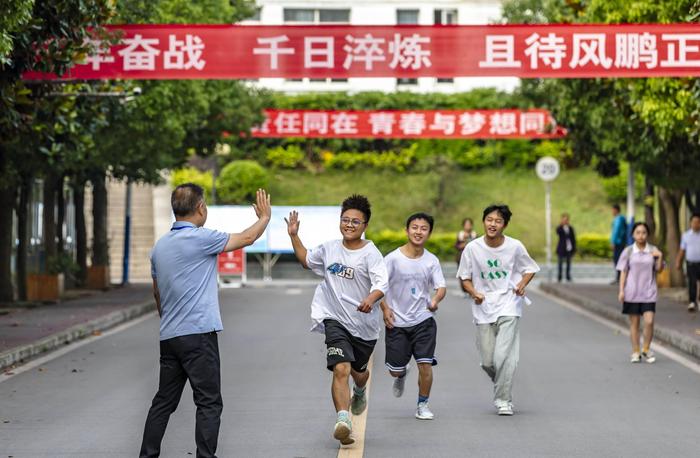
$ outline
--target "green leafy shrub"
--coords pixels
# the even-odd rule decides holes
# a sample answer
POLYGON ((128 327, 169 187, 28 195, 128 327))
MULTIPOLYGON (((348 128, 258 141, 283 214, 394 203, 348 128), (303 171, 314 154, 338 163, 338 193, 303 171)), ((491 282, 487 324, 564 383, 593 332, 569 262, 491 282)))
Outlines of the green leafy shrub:
MULTIPOLYGON (((627 193, 627 181, 629 170, 629 163, 620 163, 620 175, 601 179, 604 190, 610 203, 621 203, 626 201, 627 193)), ((640 199, 643 193, 644 179, 642 175, 637 173, 635 177, 635 200, 640 199)))
POLYGON ((171 185, 174 187, 187 183, 193 183, 203 188, 205 193, 205 200, 209 201, 211 195, 213 180, 213 174, 209 171, 203 172, 193 167, 188 167, 172 171, 170 179, 171 185))
POLYGON ((342 152, 335 154, 327 154, 323 155, 325 167, 331 169, 346 170, 352 170, 358 168, 372 168, 382 170, 391 170, 399 172, 404 172, 410 169, 415 163, 415 148, 407 148, 396 152, 391 151, 385 152, 342 152))
POLYGON ((281 146, 267 150, 266 159, 272 167, 279 168, 294 169, 299 167, 303 162, 305 155, 300 146, 291 144, 285 147, 281 146))
POLYGON ((589 233, 584 233, 577 236, 577 254, 582 257, 608 258, 612 259, 612 253, 609 236, 601 234, 589 233))
POLYGON ((223 168, 217 180, 217 187, 218 195, 222 203, 235 204, 247 203, 252 201, 258 188, 268 188, 269 177, 268 173, 264 167, 254 161, 246 160, 232 161, 223 168))
MULTIPOLYGON (((382 230, 377 232, 368 232, 366 236, 370 241, 371 239, 383 255, 385 255, 406 243, 407 239, 405 231, 382 230)), ((433 233, 430 238, 426 243, 425 248, 442 260, 453 260, 456 252, 454 248, 455 236, 450 233, 433 233)))

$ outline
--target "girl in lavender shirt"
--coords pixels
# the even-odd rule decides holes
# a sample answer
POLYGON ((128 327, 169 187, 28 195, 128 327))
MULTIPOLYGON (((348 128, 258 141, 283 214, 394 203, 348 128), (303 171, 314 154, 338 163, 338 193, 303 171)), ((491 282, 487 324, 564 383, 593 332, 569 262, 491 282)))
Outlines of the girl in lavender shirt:
POLYGON ((647 242, 649 229, 646 223, 638 222, 633 227, 632 233, 635 243, 625 248, 621 255, 616 267, 621 273, 618 299, 623 305, 623 314, 629 315, 630 327, 630 333, 633 350, 630 360, 633 364, 640 361, 642 357, 648 363, 654 363, 655 355, 650 349, 653 333, 653 327, 657 294, 656 274, 663 269, 663 255, 657 248, 647 242), (639 343, 639 326, 641 315, 644 319, 643 338, 643 345, 641 353, 639 343))

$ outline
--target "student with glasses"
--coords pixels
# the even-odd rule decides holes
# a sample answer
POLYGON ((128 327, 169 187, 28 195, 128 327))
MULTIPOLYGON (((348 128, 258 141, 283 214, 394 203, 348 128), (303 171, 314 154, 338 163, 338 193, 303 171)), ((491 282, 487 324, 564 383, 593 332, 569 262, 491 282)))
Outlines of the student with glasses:
POLYGON ((332 373, 332 397, 337 415, 333 435, 343 446, 354 443, 349 410, 354 415, 361 415, 367 406, 366 387, 369 376, 369 361, 382 326, 382 315, 377 302, 382 299, 387 289, 388 276, 382 255, 372 241, 361 239, 371 217, 370 203, 366 197, 353 194, 342 202, 339 230, 343 239, 330 241, 307 251, 298 235, 300 221, 298 213, 293 210, 285 219, 296 257, 303 267, 311 270, 324 278, 313 296, 311 307, 312 331, 324 332, 327 356, 326 366, 332 373), (355 382, 351 399, 349 383, 350 377, 355 382))

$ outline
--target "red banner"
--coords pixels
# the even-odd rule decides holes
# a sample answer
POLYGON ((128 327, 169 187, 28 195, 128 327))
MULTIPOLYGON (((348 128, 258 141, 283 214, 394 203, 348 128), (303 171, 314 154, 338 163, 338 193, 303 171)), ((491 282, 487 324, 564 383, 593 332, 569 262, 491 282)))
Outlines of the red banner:
MULTIPOLYGON (((81 79, 236 79, 270 77, 298 78, 395 77, 403 78, 430 77, 495 76, 576 78, 611 77, 700 76, 700 26, 696 24, 636 24, 632 25, 388 26, 251 26, 229 25, 129 25, 109 27, 123 33, 121 43, 102 50, 96 40, 98 51, 63 77, 81 79)), ((52 76, 28 72, 26 79, 44 79, 52 76)))
POLYGON ((313 138, 430 138, 453 139, 553 138, 560 138, 566 136, 566 131, 556 125, 549 112, 545 110, 423 110, 345 111, 283 110, 265 110, 266 119, 262 125, 253 129, 252 136, 263 138, 296 137, 313 138))

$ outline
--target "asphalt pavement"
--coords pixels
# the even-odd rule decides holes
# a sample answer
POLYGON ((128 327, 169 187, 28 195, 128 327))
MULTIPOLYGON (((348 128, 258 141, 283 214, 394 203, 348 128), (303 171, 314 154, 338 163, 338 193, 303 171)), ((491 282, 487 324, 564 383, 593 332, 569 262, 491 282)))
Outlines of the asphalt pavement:
MULTIPOLYGON (((431 422, 413 419, 417 393, 414 370, 403 398, 392 397, 391 380, 383 364, 383 339, 379 341, 375 355, 364 446, 364 457, 517 457, 564 456, 629 457, 698 456, 697 424, 700 417, 700 373, 660 353, 656 364, 629 364, 629 339, 622 333, 564 307, 550 298, 532 291, 533 305, 526 308, 521 330, 521 358, 514 389, 515 416, 498 418, 492 405, 491 384, 479 367, 470 312, 465 300, 449 292, 438 313, 438 361, 430 404, 437 418, 431 422)), ((330 374, 325 368, 323 335, 309 333, 309 305, 313 287, 302 285, 294 287, 227 289, 220 292, 225 330, 219 335, 224 406, 218 456, 223 457, 336 457, 339 449, 331 434, 335 416, 330 397, 330 374)), ((0 457, 137 457, 146 413, 158 382, 158 319, 153 315, 125 327, 84 342, 49 360, 36 362, 0 382, 0 457)), ((194 410, 191 391, 187 388, 166 432, 162 457, 194 456, 194 410)))

